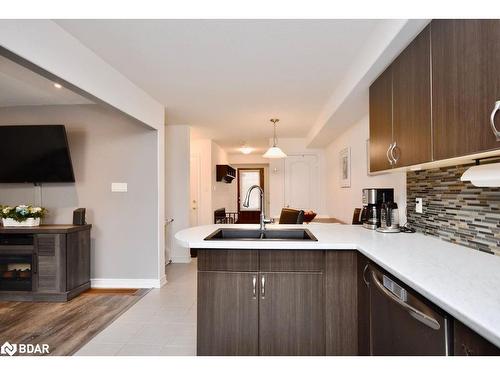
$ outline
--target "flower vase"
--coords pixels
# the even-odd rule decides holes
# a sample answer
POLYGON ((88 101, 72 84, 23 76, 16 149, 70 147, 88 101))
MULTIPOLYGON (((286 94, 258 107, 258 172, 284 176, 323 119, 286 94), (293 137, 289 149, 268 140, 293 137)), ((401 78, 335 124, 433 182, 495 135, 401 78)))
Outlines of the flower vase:
POLYGON ((32 227, 39 226, 40 224, 40 218, 28 218, 25 220, 21 222, 19 222, 11 218, 3 218, 2 221, 4 227, 32 227))

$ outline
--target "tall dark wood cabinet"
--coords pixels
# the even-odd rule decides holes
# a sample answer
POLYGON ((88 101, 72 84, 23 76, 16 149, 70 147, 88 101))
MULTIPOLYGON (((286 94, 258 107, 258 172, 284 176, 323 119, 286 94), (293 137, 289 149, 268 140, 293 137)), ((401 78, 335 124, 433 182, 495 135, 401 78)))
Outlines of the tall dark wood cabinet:
POLYGON ((490 116, 496 103, 500 98, 500 20, 464 20, 432 20, 431 25, 432 57, 432 103, 434 143, 434 157, 438 160, 500 148, 500 143, 495 137, 490 122, 490 116))
POLYGON ((430 55, 430 29, 428 25, 408 46, 391 65, 393 81, 393 136, 394 148, 391 155, 394 159, 394 167, 408 166, 432 161, 431 114, 430 55))
POLYGON ((390 66, 386 71, 381 74, 370 87, 369 104, 369 114, 370 138, 369 142, 370 152, 370 171, 373 172, 390 169, 392 166, 389 156, 389 152, 392 145, 392 140, 393 136, 392 131, 392 70, 390 66))

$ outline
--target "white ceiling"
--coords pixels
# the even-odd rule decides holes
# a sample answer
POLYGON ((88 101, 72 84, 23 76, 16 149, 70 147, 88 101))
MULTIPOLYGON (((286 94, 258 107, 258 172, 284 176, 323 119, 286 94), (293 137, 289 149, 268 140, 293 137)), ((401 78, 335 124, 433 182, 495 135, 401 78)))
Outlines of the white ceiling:
POLYGON ((185 124, 193 126, 195 136, 212 138, 227 149, 235 148, 245 141, 251 146, 266 147, 272 130, 268 120, 272 117, 280 117, 278 135, 282 137, 305 137, 335 89, 373 31, 384 20, 58 20, 57 23, 115 68, 167 107, 168 124, 185 124))
POLYGON ((0 107, 36 105, 62 105, 85 104, 92 104, 92 102, 73 92, 63 87, 60 89, 55 88, 53 82, 10 60, 0 55, 0 107))

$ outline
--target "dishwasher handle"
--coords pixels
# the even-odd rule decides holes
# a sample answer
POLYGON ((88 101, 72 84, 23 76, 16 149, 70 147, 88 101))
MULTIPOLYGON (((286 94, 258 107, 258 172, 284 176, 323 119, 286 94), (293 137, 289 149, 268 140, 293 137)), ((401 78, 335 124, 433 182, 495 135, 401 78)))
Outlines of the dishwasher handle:
POLYGON ((424 324, 430 328, 438 331, 441 327, 438 321, 430 316, 415 308, 409 304, 404 301, 400 299, 386 288, 378 279, 376 275, 375 271, 372 270, 370 274, 372 280, 375 286, 386 296, 394 302, 401 306, 405 310, 409 313, 410 316, 424 324))

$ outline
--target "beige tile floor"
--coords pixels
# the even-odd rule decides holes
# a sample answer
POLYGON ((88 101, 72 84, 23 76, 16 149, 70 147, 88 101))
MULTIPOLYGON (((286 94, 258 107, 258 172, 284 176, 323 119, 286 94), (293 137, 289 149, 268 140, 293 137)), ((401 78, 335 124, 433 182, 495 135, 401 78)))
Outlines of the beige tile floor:
POLYGON ((196 260, 188 264, 172 264, 167 267, 167 278, 168 282, 162 289, 153 289, 145 296, 109 326, 95 337, 75 354, 79 356, 150 355, 196 355, 196 260))

